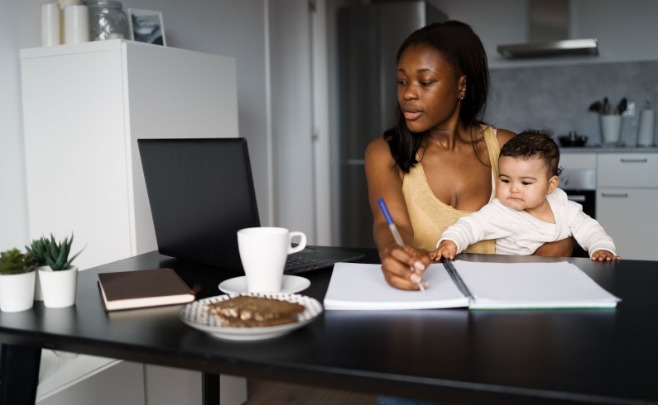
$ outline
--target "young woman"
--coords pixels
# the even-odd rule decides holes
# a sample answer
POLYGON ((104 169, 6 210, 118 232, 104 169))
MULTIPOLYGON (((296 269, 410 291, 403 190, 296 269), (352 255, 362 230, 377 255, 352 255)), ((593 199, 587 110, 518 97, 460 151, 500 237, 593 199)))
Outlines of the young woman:
MULTIPOLYGON (((397 90, 398 106, 396 126, 370 143, 366 150, 365 161, 369 198, 374 218, 373 232, 387 282, 393 287, 410 290, 418 289, 422 273, 430 262, 428 251, 432 251, 442 232, 460 218, 480 209, 492 198, 495 181, 498 177, 497 164, 500 147, 514 135, 511 131, 496 129, 482 122, 488 93, 489 79, 486 54, 479 38, 468 25, 456 20, 427 26, 416 31, 407 38, 398 51, 397 90), (384 199, 405 243, 404 248, 397 244, 377 203, 378 198, 384 199)), ((567 240, 544 245, 536 254, 569 256, 573 241, 567 240)), ((465 250, 474 253, 495 253, 494 241, 483 241, 465 250)))

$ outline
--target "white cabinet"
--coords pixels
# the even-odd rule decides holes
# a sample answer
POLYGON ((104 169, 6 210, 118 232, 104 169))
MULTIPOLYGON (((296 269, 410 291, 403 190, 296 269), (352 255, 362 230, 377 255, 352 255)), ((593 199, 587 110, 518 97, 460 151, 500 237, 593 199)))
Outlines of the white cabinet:
POLYGON ((658 153, 612 153, 608 154, 599 154, 597 158, 598 174, 597 200, 597 218, 605 229, 614 239, 618 252, 623 259, 658 260, 658 217, 656 213, 656 204, 658 200, 658 153))
POLYGON ((560 158, 560 166, 565 170, 596 170, 597 164, 597 157, 596 153, 561 153, 560 158))
POLYGON ((648 188, 658 188, 658 157, 658 153, 650 154, 628 153, 630 154, 617 153, 613 154, 599 154, 598 159, 599 174, 598 187, 648 188))
MULTIPOLYGON (((73 251, 85 249, 76 261, 81 270, 157 249, 136 140, 144 138, 237 137, 238 133, 236 66, 234 58, 127 41, 110 40, 80 44, 20 50, 21 65, 29 230, 31 239, 51 232, 61 238, 72 232, 75 236, 73 251)), ((149 377, 156 368, 146 369, 146 397, 167 397, 161 392, 181 392, 181 373, 193 374, 198 388, 192 390, 200 395, 200 374, 175 370, 177 377, 150 383, 149 377), (150 392, 151 387, 159 388, 160 392, 150 392)), ((56 392, 90 374, 75 358, 66 367, 71 375, 46 389, 56 392)), ((51 397, 48 403, 72 403, 67 399, 51 397)), ((86 403, 92 399, 77 398, 74 402, 86 403)), ((247 393, 242 380, 239 390, 247 393)), ((179 403, 173 395, 170 403, 179 403)), ((46 375, 41 381, 49 381, 46 375)))
POLYGON ((235 137, 238 133, 236 70, 233 58, 120 40, 111 40, 81 44, 21 50, 21 64, 29 226, 31 238, 52 232, 62 237, 71 232, 75 234, 74 251, 84 248, 76 263, 83 269, 157 249, 136 140, 140 138, 235 137))
POLYGON ((658 260, 658 251, 656 247, 658 240, 658 216, 654 215, 655 207, 658 200, 658 154, 655 150, 649 151, 625 151, 561 153, 561 165, 565 171, 560 186, 566 189, 570 187, 570 177, 577 178, 584 177, 579 175, 592 171, 596 172, 595 214, 596 218, 614 240, 619 254, 623 259, 658 260))

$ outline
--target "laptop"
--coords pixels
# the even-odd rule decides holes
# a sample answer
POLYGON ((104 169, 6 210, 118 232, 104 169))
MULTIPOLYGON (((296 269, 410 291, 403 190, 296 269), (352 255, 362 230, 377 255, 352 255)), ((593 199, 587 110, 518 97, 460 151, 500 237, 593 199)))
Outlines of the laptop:
MULTIPOLYGON (((260 226, 257 204, 246 139, 242 138, 188 138, 184 139, 137 139, 159 253, 182 260, 243 273, 237 242, 237 230, 244 228, 260 226)), ((303 251, 289 256, 285 272, 291 274, 328 267, 339 261, 353 261, 363 258, 361 254, 329 247, 308 246, 303 251)))

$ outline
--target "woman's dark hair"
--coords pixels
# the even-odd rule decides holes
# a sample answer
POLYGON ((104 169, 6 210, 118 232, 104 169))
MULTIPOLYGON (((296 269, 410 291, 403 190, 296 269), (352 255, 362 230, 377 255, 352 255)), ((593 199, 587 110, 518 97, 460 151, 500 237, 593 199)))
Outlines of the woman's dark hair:
POLYGON ((511 139, 501 148, 500 157, 506 156, 516 158, 526 159, 539 158, 544 160, 549 177, 555 176, 559 176, 561 172, 559 165, 560 155, 559 148, 548 131, 528 129, 520 133, 511 139))
MULTIPOLYGON (((453 68, 458 76, 466 75, 466 89, 459 116, 460 122, 467 128, 473 128, 480 124, 485 110, 489 86, 489 74, 486 53, 480 39, 470 26, 462 22, 452 20, 442 23, 435 23, 424 27, 415 31, 403 42, 398 51, 396 62, 400 60, 402 53, 411 46, 426 45, 436 49, 453 68)), ((412 134, 407 127, 403 114, 398 103, 396 114, 396 125, 385 132, 384 136, 388 143, 396 163, 405 174, 417 163, 416 153, 426 137, 426 133, 412 134)), ((476 135, 471 130, 473 141, 476 135)))

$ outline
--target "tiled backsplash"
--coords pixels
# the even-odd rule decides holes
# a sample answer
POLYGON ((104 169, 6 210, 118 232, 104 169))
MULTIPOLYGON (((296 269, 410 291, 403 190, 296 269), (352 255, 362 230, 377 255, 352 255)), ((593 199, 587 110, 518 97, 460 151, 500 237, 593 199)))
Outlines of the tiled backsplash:
POLYGON ((628 146, 635 146, 637 139, 639 114, 649 100, 653 109, 658 111, 658 61, 634 62, 541 67, 503 68, 491 69, 491 91, 486 117, 486 121, 497 127, 508 129, 517 132, 529 128, 551 130, 555 136, 563 135, 573 130, 580 134, 589 136, 588 146, 601 143, 598 114, 588 111, 589 106, 596 100, 602 100, 607 96, 611 103, 616 106, 623 96, 635 104, 635 115, 623 117, 621 141, 628 146))

